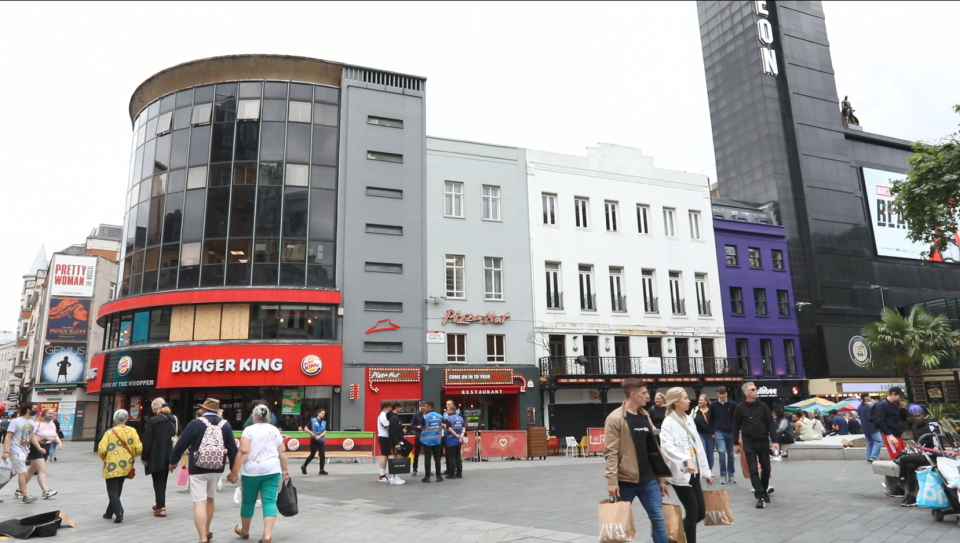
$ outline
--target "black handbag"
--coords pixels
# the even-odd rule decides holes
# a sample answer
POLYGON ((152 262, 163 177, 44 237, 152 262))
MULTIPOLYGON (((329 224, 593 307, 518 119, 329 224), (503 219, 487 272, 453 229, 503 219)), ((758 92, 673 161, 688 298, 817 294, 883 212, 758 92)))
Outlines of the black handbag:
POLYGON ((279 494, 277 497, 277 509, 280 514, 286 517, 291 517, 298 514, 298 505, 297 492, 292 483, 292 479, 287 479, 283 481, 279 494))
POLYGON ((396 454, 403 456, 408 456, 413 450, 413 445, 406 440, 402 440, 399 444, 399 449, 397 449, 396 454))
POLYGON ((389 474, 407 474, 411 473, 411 463, 409 458, 403 457, 405 458, 392 458, 388 459, 388 470, 389 474))
POLYGON ((648 460, 655 476, 660 477, 672 477, 672 474, 669 468, 665 462, 660 451, 659 438, 654 436, 651 431, 648 435, 648 442, 647 446, 648 454, 648 460))

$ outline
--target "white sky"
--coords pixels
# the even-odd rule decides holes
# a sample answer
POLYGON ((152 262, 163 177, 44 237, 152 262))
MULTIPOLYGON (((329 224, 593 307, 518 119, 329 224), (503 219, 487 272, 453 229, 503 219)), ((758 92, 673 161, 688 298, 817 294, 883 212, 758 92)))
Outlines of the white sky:
MULTIPOLYGON (((0 3, 3 84, 0 88, 5 120, 0 157, 6 165, 0 226, 7 233, 4 264, 0 269, 0 331, 15 328, 22 278, 43 243, 49 254, 82 241, 98 223, 121 224, 131 136, 127 105, 136 85, 162 69, 197 58, 242 53, 273 53, 308 56, 428 77, 427 126, 429 135, 579 154, 599 141, 642 148, 660 167, 716 175, 695 3, 516 3, 340 4, 326 3, 36 4, 0 3)), ((955 130, 960 120, 949 108, 960 101, 960 52, 954 39, 960 4, 908 2, 862 3, 824 2, 839 95, 849 94, 864 130, 907 139, 935 139, 955 130)))

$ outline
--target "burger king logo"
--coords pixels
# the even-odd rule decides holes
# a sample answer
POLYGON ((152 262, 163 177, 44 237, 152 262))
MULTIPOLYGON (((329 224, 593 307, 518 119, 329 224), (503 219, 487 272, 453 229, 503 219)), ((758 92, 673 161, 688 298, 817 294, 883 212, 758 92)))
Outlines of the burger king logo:
POLYGON ((286 446, 289 451, 296 451, 299 449, 300 445, 299 440, 294 438, 292 438, 287 440, 286 446))
POLYGON ((119 361, 117 367, 117 373, 121 376, 125 376, 131 371, 132 365, 132 358, 129 356, 123 356, 119 361))
POLYGON ((342 446, 345 451, 350 451, 354 448, 355 444, 354 440, 353 440, 349 438, 343 440, 342 445, 342 446))
POLYGON ((303 358, 301 362, 301 368, 304 374, 310 377, 316 376, 321 372, 323 364, 319 357, 311 354, 303 358))

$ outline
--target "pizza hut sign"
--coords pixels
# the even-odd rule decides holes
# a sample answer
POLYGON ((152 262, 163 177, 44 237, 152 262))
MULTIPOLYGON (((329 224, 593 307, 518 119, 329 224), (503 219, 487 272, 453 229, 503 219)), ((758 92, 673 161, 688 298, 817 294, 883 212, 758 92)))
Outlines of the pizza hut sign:
POLYGON ((368 369, 368 380, 372 383, 376 382, 393 383, 408 382, 413 383, 417 383, 421 381, 421 368, 387 367, 376 367, 368 369))
POLYGON ((510 316, 509 312, 498 316, 495 312, 490 311, 483 315, 478 314, 464 313, 462 311, 448 310, 445 314, 442 320, 442 324, 446 324, 447 322, 451 322, 464 325, 479 322, 483 324, 503 324, 510 316))

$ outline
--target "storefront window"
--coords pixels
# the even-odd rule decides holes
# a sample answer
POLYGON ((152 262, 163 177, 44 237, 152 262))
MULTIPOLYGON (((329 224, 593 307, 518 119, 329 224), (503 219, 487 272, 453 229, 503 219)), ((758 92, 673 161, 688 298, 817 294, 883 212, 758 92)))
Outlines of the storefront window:
POLYGON ((170 307, 151 310, 150 319, 149 342, 152 343, 164 342, 168 341, 172 309, 170 307))
POLYGON ((117 341, 117 346, 120 347, 128 346, 132 343, 133 319, 132 314, 126 314, 121 317, 119 328, 119 333, 117 341))
POLYGON ((336 321, 335 306, 320 306, 265 304, 251 305, 250 330, 249 339, 308 339, 327 340, 336 338, 336 321))
POLYGON ((142 311, 134 314, 133 321, 133 326, 132 339, 131 343, 136 344, 143 344, 148 343, 150 323, 150 311, 142 311))

